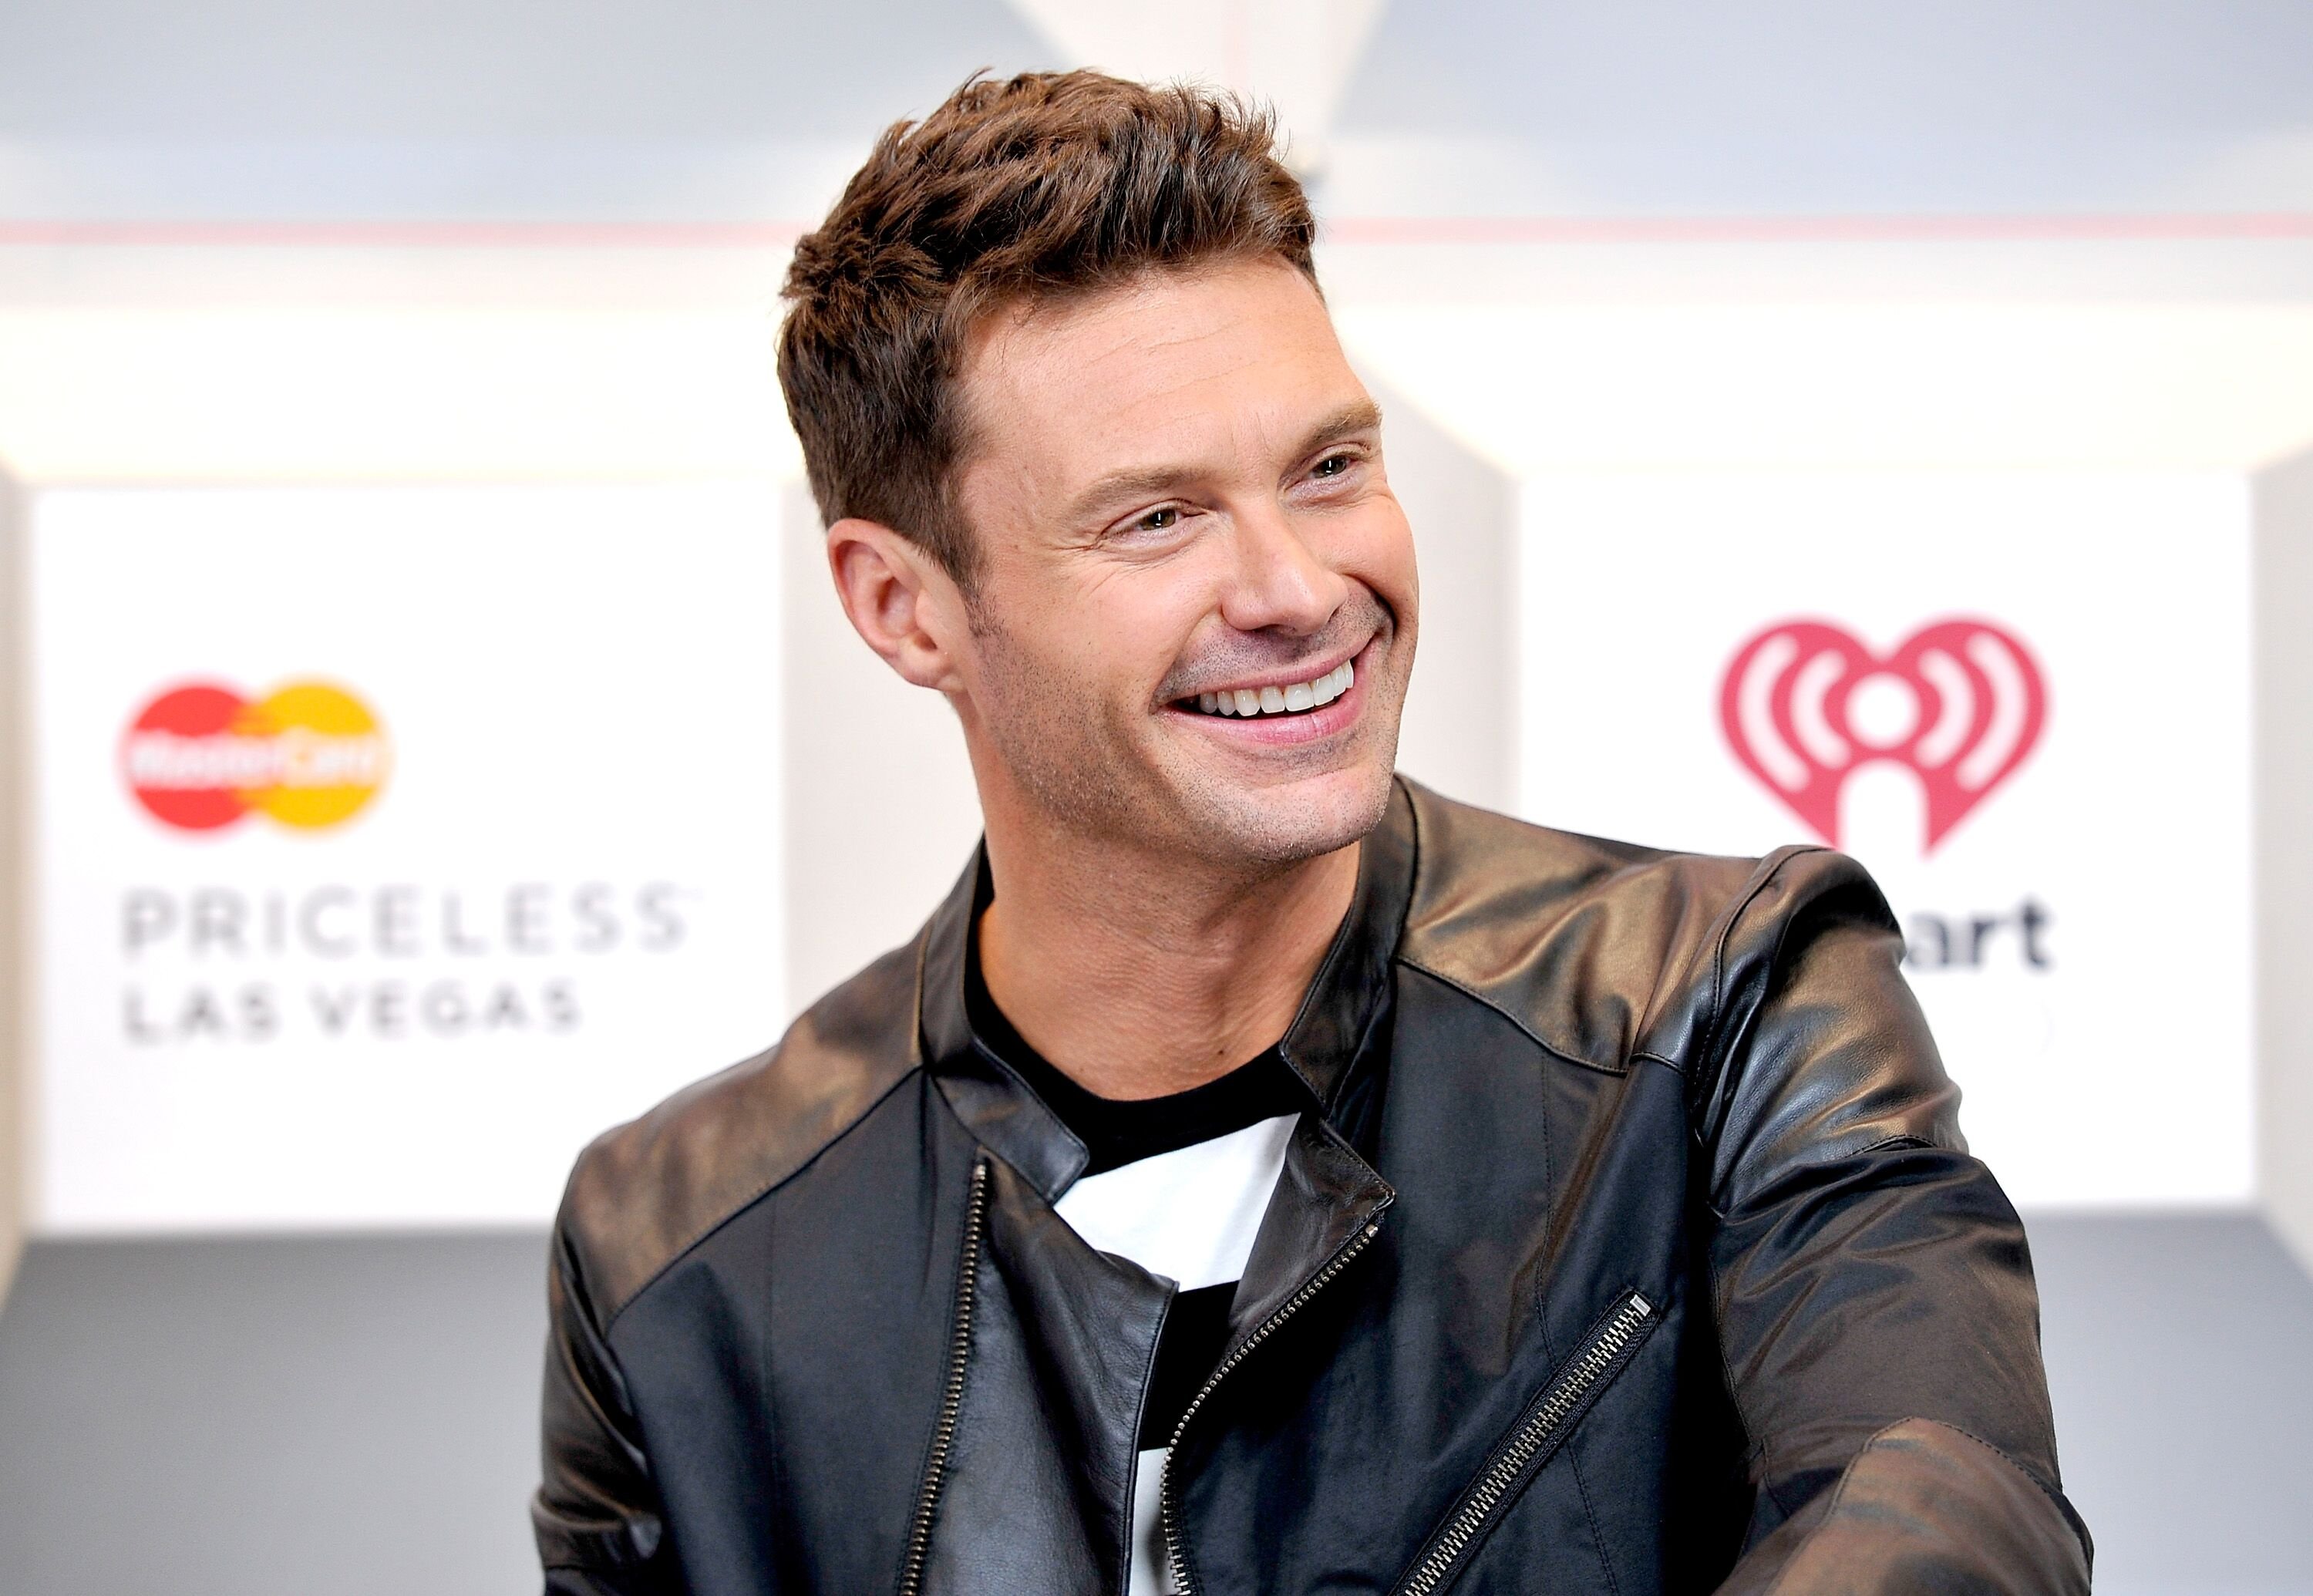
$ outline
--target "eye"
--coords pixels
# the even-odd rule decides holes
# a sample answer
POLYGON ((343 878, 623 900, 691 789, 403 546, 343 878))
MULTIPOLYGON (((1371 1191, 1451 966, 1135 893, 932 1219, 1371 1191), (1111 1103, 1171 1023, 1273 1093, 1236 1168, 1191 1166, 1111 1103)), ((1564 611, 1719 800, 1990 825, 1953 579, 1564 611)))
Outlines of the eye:
POLYGON ((1190 534, 1188 529, 1199 513, 1195 506, 1174 502, 1147 508, 1126 519, 1117 521, 1098 535, 1097 542, 1116 547, 1150 552, 1173 549, 1190 534))
POLYGON ((1323 459, 1313 467, 1312 474, 1321 480, 1334 479, 1345 474, 1354 463, 1354 457, 1347 453, 1337 453, 1323 459))

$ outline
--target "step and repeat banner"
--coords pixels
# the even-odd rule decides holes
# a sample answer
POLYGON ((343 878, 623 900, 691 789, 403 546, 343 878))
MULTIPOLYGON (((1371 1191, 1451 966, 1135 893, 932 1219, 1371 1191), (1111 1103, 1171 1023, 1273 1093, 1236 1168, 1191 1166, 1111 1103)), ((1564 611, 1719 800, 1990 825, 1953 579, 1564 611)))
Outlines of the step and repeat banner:
POLYGON ((782 1022, 777 494, 767 487, 52 490, 33 499, 30 533, 33 1036, 30 1076, 33 1226, 45 1232, 544 1221, 576 1151, 596 1132, 774 1039, 782 1022))
MULTIPOLYGON (((543 1221, 577 1149, 596 1132, 774 1039, 784 1020, 778 493, 763 486, 74 490, 36 495, 30 517, 32 1035, 29 1092, 33 1228, 47 1233, 543 1221)), ((1671 847, 1752 855, 1795 840, 1843 847, 1872 868, 1904 927, 1909 972, 1964 1093, 1963 1126, 2019 1202, 2035 1205, 2233 1203, 2252 1197, 2248 488, 2233 475, 1655 475, 1535 477, 1520 489, 1517 709, 1520 807, 1539 822, 1671 847)))
POLYGON ((1790 841, 1833 844, 1858 856, 1880 880, 1904 929, 1907 968, 1963 1095, 1962 1126, 2018 1203, 2041 1206, 2231 1203, 2252 1197, 2249 490, 2238 476, 1573 476, 1529 481, 1521 501, 1521 808, 1538 822, 1670 847, 1753 855, 1790 841))

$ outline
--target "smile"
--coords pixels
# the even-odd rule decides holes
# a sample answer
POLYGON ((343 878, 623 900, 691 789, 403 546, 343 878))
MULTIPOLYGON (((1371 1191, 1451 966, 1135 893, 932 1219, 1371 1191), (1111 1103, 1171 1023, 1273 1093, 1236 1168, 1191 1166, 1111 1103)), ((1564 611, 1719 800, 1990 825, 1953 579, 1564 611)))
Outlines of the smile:
MULTIPOLYGON (((1201 692, 1194 700, 1194 708, 1203 714, 1231 717, 1280 716, 1304 713, 1331 702, 1346 692, 1355 680, 1354 661, 1345 661, 1335 669, 1311 681, 1280 686, 1201 692)), ((1191 701, 1183 700, 1181 707, 1188 708, 1191 701)))

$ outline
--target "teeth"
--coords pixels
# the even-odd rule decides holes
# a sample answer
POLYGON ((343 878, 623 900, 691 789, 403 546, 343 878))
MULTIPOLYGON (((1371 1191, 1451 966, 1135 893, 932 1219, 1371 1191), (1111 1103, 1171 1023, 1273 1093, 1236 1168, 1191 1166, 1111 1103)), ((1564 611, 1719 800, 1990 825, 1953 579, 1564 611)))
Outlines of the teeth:
POLYGON ((1200 692, 1196 699, 1199 710, 1209 714, 1245 717, 1302 712, 1327 704, 1341 696, 1355 681, 1353 662, 1345 662, 1336 669, 1313 680, 1280 688, 1272 686, 1257 690, 1243 689, 1200 692))

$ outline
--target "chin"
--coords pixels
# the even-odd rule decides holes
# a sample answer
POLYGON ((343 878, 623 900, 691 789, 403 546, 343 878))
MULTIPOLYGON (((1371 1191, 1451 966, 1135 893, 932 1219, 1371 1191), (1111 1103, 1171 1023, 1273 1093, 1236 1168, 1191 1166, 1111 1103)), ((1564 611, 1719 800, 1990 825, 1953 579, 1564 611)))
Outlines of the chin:
POLYGON ((1198 840, 1197 851, 1255 865, 1284 866, 1330 854, 1359 842, 1381 822, 1390 799, 1392 768, 1385 763, 1341 770, 1276 788, 1208 793, 1192 804, 1189 833, 1198 840))

